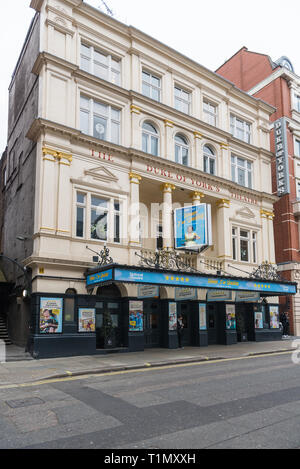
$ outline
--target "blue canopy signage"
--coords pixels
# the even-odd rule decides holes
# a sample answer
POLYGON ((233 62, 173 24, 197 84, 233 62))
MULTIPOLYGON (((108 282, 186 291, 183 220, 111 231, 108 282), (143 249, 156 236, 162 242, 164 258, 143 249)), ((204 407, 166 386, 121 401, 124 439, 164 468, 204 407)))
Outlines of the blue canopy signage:
POLYGON ((127 267, 112 265, 109 269, 87 275, 86 283, 88 287, 104 284, 111 281, 149 285, 164 285, 173 287, 190 288, 203 288, 217 290, 256 292, 267 295, 294 295, 297 291, 296 284, 285 282, 287 283, 271 282, 258 280, 223 277, 217 277, 201 275, 189 274, 182 272, 163 272, 147 270, 129 269, 127 267))
POLYGON ((113 271, 111 268, 110 270, 93 274, 87 276, 87 286, 91 286, 101 284, 107 281, 109 281, 113 279, 113 271))
POLYGON ((218 277, 199 275, 187 274, 183 272, 163 272, 147 270, 130 269, 120 266, 114 266, 106 270, 87 275, 87 286, 101 285, 109 281, 142 284, 162 285, 185 288, 202 288, 219 290, 258 292, 262 294, 268 294, 271 296, 275 294, 290 295, 296 294, 296 284, 291 283, 267 282, 259 280, 245 279, 239 279, 224 277, 218 277))

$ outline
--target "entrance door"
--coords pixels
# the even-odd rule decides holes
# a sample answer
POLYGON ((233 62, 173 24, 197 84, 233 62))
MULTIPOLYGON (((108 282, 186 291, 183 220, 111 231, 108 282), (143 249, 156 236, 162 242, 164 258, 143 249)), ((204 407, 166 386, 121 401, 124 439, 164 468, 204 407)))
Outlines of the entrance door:
POLYGON ((160 338, 161 334, 160 319, 160 307, 158 302, 150 302, 144 301, 144 330, 145 344, 145 348, 151 348, 160 347, 160 338))
POLYGON ((213 345, 218 343, 218 313, 216 305, 212 304, 209 304, 207 310, 208 310, 207 317, 208 337, 208 345, 213 345))
POLYGON ((182 302, 178 303, 178 316, 182 316, 184 327, 184 331, 182 341, 182 345, 187 346, 191 345, 191 313, 190 308, 191 304, 189 303, 182 302))
POLYGON ((120 314, 121 306, 119 302, 107 301, 103 301, 96 304, 96 345, 97 349, 114 348, 120 347, 122 339, 121 334, 120 314))

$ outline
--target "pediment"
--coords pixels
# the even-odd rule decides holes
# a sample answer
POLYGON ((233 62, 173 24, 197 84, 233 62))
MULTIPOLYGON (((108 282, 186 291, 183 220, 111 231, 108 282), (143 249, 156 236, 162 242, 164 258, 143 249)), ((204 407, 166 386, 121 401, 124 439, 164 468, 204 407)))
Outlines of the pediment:
POLYGON ((85 176, 88 176, 93 179, 98 180, 105 182, 113 182, 115 183, 119 181, 118 177, 105 167, 101 165, 84 171, 85 176))
POLYGON ((245 206, 240 209, 236 211, 236 216, 239 216, 246 219, 250 219, 255 218, 255 214, 249 207, 245 206))

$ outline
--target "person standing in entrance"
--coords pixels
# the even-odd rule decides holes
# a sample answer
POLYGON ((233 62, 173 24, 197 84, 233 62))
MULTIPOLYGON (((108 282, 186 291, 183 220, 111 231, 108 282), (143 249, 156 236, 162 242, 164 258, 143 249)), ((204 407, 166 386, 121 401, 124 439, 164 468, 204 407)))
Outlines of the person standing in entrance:
POLYGON ((184 347, 182 345, 183 338, 184 332, 184 325, 182 316, 181 315, 178 317, 177 324, 178 342, 179 348, 183 349, 184 347))

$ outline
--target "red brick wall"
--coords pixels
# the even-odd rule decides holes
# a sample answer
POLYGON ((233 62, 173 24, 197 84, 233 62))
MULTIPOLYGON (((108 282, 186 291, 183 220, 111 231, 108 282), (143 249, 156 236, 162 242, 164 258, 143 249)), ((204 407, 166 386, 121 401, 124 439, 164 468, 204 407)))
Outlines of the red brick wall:
POLYGON ((244 47, 218 69, 217 68, 216 72, 235 84, 239 88, 245 91, 248 91, 258 83, 268 77, 272 72, 272 68, 268 55, 258 54, 254 52, 250 52, 244 47))

